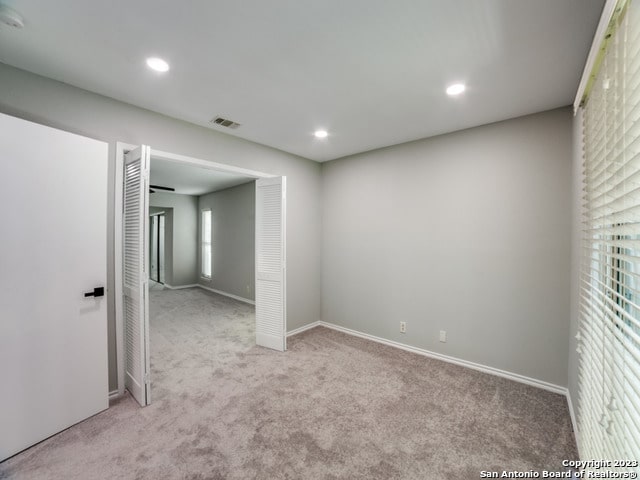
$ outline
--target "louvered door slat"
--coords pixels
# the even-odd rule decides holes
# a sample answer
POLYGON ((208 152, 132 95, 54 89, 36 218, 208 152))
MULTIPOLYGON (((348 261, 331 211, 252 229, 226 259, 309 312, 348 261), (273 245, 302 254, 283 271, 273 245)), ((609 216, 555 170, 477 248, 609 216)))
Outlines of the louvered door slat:
POLYGON ((276 178, 262 179, 256 180, 256 343, 262 346, 282 351, 286 350, 286 303, 285 294, 286 290, 285 253, 286 198, 285 193, 285 176, 276 178))
POLYGON ((144 406, 150 403, 150 394, 148 381, 149 363, 148 324, 148 293, 146 255, 146 247, 148 243, 148 181, 150 148, 144 145, 125 155, 124 177, 123 274, 124 284, 123 292, 125 335, 125 386, 139 403, 144 406))

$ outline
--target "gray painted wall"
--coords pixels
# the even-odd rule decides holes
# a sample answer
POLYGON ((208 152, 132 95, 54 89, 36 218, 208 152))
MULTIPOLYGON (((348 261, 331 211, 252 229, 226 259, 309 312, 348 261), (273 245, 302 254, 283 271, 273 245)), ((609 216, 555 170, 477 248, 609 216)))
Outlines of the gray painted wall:
MULTIPOLYGON (((212 212, 212 232, 213 236, 212 249, 213 266, 211 279, 206 279, 198 275, 199 283, 205 286, 251 300, 255 300, 255 181, 212 193, 199 197, 199 210, 209 208, 212 212)), ((200 263, 200 257, 198 257, 198 274, 200 263)))
POLYGON ((155 193, 149 195, 149 205, 156 207, 173 208, 170 226, 165 225, 169 236, 172 240, 171 245, 165 244, 165 283, 171 286, 196 285, 198 278, 197 271, 198 197, 194 196, 156 191, 155 193))
POLYGON ((567 347, 569 343, 569 320, 571 205, 571 112, 565 108, 365 153, 323 164, 322 320, 348 328, 559 385, 567 386, 567 347), (438 342, 439 330, 447 330, 447 343, 438 342), (399 321, 407 321, 407 334, 399 333, 399 321))
MULTIPOLYGON (((0 112, 108 142, 110 151, 108 192, 112 200, 114 188, 115 142, 120 141, 133 144, 149 144, 155 149, 279 175, 287 176, 288 197, 287 216, 287 276, 288 294, 287 298, 288 330, 294 329, 320 319, 320 288, 321 168, 318 163, 277 150, 181 121, 17 69, 0 63, 0 112)), ((115 348, 115 327, 113 210, 113 201, 109 201, 108 230, 110 234, 108 246, 108 313, 110 390, 117 387, 117 374, 115 348)))

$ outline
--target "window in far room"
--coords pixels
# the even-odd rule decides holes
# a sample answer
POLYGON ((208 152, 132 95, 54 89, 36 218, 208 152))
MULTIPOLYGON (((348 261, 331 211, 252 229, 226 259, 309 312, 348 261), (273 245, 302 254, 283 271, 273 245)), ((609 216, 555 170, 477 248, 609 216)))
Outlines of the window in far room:
POLYGON ((201 276, 207 278, 211 278, 212 272, 212 211, 207 209, 201 211, 201 276))

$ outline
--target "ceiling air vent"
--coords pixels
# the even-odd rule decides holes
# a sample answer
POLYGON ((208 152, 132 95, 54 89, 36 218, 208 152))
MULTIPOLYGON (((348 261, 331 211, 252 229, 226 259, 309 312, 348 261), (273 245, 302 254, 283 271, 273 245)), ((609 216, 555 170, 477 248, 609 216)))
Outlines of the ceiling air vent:
POLYGON ((222 118, 224 117, 216 117, 210 122, 216 125, 228 128, 234 129, 238 128, 241 124, 235 122, 228 119, 222 118))

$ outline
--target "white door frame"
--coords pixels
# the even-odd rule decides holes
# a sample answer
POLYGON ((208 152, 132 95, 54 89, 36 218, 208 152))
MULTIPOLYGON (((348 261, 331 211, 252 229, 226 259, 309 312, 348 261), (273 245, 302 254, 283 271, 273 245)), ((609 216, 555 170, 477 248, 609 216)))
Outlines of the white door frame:
MULTIPOLYGON (((124 154, 129 151, 139 146, 122 142, 116 142, 114 206, 115 215, 114 222, 115 301, 115 320, 116 350, 118 381, 118 395, 124 394, 125 387, 124 382, 125 378, 124 359, 124 328, 123 311, 122 254, 123 188, 123 174, 124 154)), ((151 158, 179 163, 184 165, 198 167, 228 173, 244 175, 255 179, 279 177, 277 175, 266 173, 177 154, 162 151, 151 148, 151 158)), ((286 331, 286 315, 285 317, 285 333, 286 331)))

